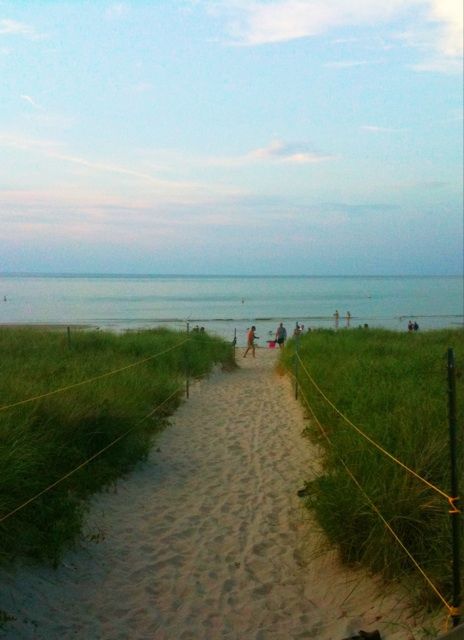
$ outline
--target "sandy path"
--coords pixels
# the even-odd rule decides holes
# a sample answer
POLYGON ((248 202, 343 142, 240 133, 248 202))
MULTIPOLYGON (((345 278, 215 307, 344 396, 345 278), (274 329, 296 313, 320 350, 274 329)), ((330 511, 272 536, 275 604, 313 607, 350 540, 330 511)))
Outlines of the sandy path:
POLYGON ((101 494, 94 499, 87 532, 103 539, 83 542, 79 550, 68 554, 60 569, 23 569, 1 573, 0 608, 18 617, 3 637, 7 639, 74 640, 201 640, 216 639, 241 640, 318 638, 322 640, 340 640, 358 629, 380 629, 385 639, 421 638, 408 632, 415 620, 408 619, 400 598, 392 595, 374 603, 375 583, 339 568, 332 554, 314 558, 317 532, 295 494, 308 474, 315 452, 301 434, 304 425, 303 412, 294 400, 288 380, 278 377, 273 370, 276 352, 260 349, 255 360, 238 358, 240 369, 232 373, 218 373, 192 387, 190 399, 176 412, 171 426, 162 434, 148 462, 118 484, 116 491, 101 494))

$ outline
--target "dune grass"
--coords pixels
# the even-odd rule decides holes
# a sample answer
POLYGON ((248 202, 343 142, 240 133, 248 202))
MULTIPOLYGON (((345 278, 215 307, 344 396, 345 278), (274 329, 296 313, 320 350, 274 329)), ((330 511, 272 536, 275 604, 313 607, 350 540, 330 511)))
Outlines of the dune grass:
POLYGON ((305 488, 307 506, 313 509, 330 542, 339 549, 342 559, 348 563, 359 563, 392 579, 415 575, 422 600, 436 603, 436 597, 369 502, 373 503, 441 593, 449 600, 451 593, 451 534, 448 502, 369 443, 329 405, 308 378, 305 367, 326 396, 348 419, 382 447, 432 484, 450 495, 450 466, 448 417, 447 350, 450 346, 456 352, 460 487, 464 489, 462 434, 464 423, 464 332, 460 330, 404 334, 380 330, 353 329, 337 331, 314 331, 289 344, 283 355, 283 362, 290 371, 295 372, 294 352, 296 347, 302 362, 297 369, 301 401, 310 407, 310 422, 306 434, 321 445, 323 453, 323 472, 319 477, 308 481, 305 488), (359 489, 345 469, 345 464, 364 490, 359 489), (328 437, 323 436, 318 421, 328 437))
POLYGON ((122 435, 121 439, 88 464, 11 516, 0 522, 0 563, 19 557, 57 563, 65 549, 71 546, 79 536, 89 496, 133 468, 137 461, 145 459, 151 447, 153 438, 165 424, 167 418, 179 404, 184 393, 186 369, 192 378, 206 374, 216 362, 232 365, 233 353, 230 345, 206 334, 188 334, 159 330, 119 334, 97 331, 73 331, 69 342, 65 332, 32 329, 1 329, 0 408, 65 387, 69 389, 0 411, 0 519, 99 452, 122 435), (105 374, 120 369, 112 375, 105 374))

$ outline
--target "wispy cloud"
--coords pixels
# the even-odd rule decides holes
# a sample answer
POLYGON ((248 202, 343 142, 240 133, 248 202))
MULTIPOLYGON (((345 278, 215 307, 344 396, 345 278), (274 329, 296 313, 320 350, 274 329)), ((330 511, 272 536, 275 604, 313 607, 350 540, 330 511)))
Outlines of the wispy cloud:
POLYGON ((98 174, 107 174, 117 176, 124 176, 134 179, 133 189, 137 190, 141 184, 145 185, 145 190, 151 189, 151 196, 155 192, 158 197, 171 201, 188 203, 195 202, 202 202, 218 196, 234 196, 243 192, 239 189, 216 182, 211 184, 181 180, 170 180, 161 178, 143 169, 133 168, 111 162, 101 161, 86 158, 69 153, 61 143, 51 140, 45 140, 22 137, 22 136, 0 133, 0 146, 26 151, 33 151, 51 159, 58 160, 62 163, 88 170, 89 176, 98 176, 98 174))
POLYGON ((250 222, 257 226, 266 224, 261 215, 248 213, 244 215, 237 213, 237 199, 217 199, 209 203, 165 203, 157 201, 150 202, 141 198, 138 203, 128 196, 107 195, 90 191, 82 193, 71 189, 65 189, 59 192, 22 189, 17 191, 0 191, 0 213, 3 223, 0 233, 0 239, 10 242, 18 238, 30 238, 36 241, 53 233, 53 239, 69 239, 93 243, 98 242, 97 238, 111 238, 111 242, 122 240, 128 247, 133 241, 139 248, 145 244, 151 244, 152 249, 162 245, 165 239, 171 238, 175 249, 179 251, 179 243, 187 243, 195 234, 200 238, 206 229, 235 228, 249 227, 250 222))
MULTIPOLYGON (((31 96, 26 94, 20 95, 20 99, 27 103, 33 108, 22 114, 24 118, 34 123, 42 128, 52 129, 56 131, 68 129, 75 123, 75 118, 62 114, 49 112, 31 96)), ((32 140, 28 140, 30 144, 34 144, 32 140)), ((0 140, 1 138, 1 131, 0 133, 0 140)))
POLYGON ((38 104, 33 98, 28 95, 21 95, 20 98, 25 101, 29 103, 30 105, 36 109, 41 110, 43 110, 43 107, 38 104))
POLYGON ((294 164, 310 164, 322 162, 334 158, 332 156, 315 151, 310 145, 302 143, 288 143, 278 140, 272 142, 266 147, 256 149, 250 152, 247 156, 252 160, 266 160, 294 164))
POLYGON ((396 133, 403 132, 406 130, 404 129, 398 128, 386 127, 375 125, 365 125, 361 126, 362 130, 375 133, 396 133))
POLYGON ((4 35, 21 36, 31 39, 40 39, 44 37, 44 35, 37 32, 37 30, 32 26, 15 20, 7 19, 0 19, 0 35, 4 35))
POLYGON ((378 0, 278 0, 271 2, 258 0, 250 2, 238 1, 224 1, 219 5, 229 19, 229 31, 238 44, 255 45, 292 40, 324 34, 335 28, 346 25, 374 24, 380 22, 386 22, 412 4, 417 5, 428 0, 391 0, 385 2, 378 0))
POLYGON ((331 44, 338 45, 357 45, 369 50, 382 51, 390 51, 394 46, 394 44, 390 42, 388 38, 375 34, 369 35, 338 37, 333 40, 331 44))
POLYGON ((227 22, 227 28, 233 43, 238 45, 251 46, 291 41, 296 39, 320 36, 336 29, 352 26, 376 26, 380 24, 396 24, 400 18, 413 26, 410 43, 413 47, 421 37, 419 25, 427 32, 427 37, 422 40, 427 49, 442 59, 442 68, 448 62, 448 68, 454 69, 457 59, 462 56, 463 44, 463 21, 461 0, 363 0, 275 0, 270 2, 262 0, 222 0, 214 9, 215 13, 224 16, 227 22))
POLYGON ((277 164, 275 163, 300 165, 321 163, 329 160, 333 160, 335 156, 315 150, 313 146, 308 143, 302 142, 287 142, 280 140, 273 140, 266 146, 253 149, 241 155, 231 156, 212 156, 204 158, 198 157, 192 160, 194 164, 208 166, 217 166, 234 167, 238 168, 249 165, 258 164, 277 164))
POLYGON ((431 0, 431 4, 429 14, 429 21, 439 24, 439 29, 438 38, 436 44, 438 50, 445 55, 451 57, 462 56, 463 48, 463 32, 464 10, 463 3, 459 0, 431 0))
POLYGON ((239 170, 251 166, 270 166, 283 164, 292 165, 304 165, 315 164, 337 159, 337 156, 317 150, 310 143, 302 141, 298 142, 288 142, 277 139, 264 146, 252 149, 236 155, 212 155, 208 156, 196 155, 190 155, 184 152, 163 150, 159 152, 144 151, 140 152, 141 157, 151 166, 162 167, 178 170, 188 168, 200 169, 213 167, 239 170))
POLYGON ((462 60, 456 59, 445 59, 438 57, 435 58, 431 57, 420 63, 409 65, 411 69, 417 72, 433 72, 443 74, 457 74, 462 73, 463 65, 462 60))
POLYGON ((344 60, 338 61, 328 62, 324 64, 325 67, 330 68, 341 68, 339 69, 357 67, 371 65, 383 64, 385 61, 377 60, 344 60))
POLYGON ((327 203, 311 206, 298 204, 290 199, 268 206, 265 198, 260 207, 260 198, 252 199, 238 197, 217 199, 208 203, 188 205, 183 203, 135 202, 130 198, 91 192, 80 193, 66 188, 62 192, 21 189, 17 191, 0 191, 0 210, 4 224, 1 235, 3 239, 15 238, 19 233, 36 239, 49 233, 51 228, 62 237, 92 241, 97 237, 125 238, 126 243, 130 237, 139 244, 147 240, 147 233, 155 245, 163 237, 172 237, 177 242, 184 242, 194 236, 201 237, 207 227, 208 231, 223 229, 240 235, 252 225, 264 234, 275 225, 283 222, 299 236, 305 238, 308 230, 340 229, 353 219, 363 220, 394 211, 395 207, 380 204, 354 205, 327 203), (185 237, 185 230, 189 229, 189 237, 185 237))
POLYGON ((464 40, 463 28, 464 24, 464 8, 461 0, 424 0, 425 11, 423 20, 398 33, 394 37, 405 46, 411 47, 421 51, 423 60, 410 66, 417 71, 429 71, 443 73, 449 73, 462 72, 464 40))
POLYGON ((30 138, 25 136, 8 133, 4 133, 0 132, 0 147, 8 147, 23 150, 37 150, 46 154, 55 152, 62 147, 61 143, 51 140, 30 138))

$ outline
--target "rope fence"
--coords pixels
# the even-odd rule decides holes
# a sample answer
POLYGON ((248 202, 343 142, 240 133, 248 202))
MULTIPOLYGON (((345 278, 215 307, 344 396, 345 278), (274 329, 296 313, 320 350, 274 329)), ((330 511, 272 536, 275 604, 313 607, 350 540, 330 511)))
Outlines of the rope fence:
MULTIPOLYGON (((418 562, 405 546, 396 533, 381 513, 378 508, 367 494, 360 483, 341 456, 337 454, 338 459, 351 479, 356 485, 372 509, 377 515, 390 533, 406 554, 432 590, 448 611, 450 616, 454 616, 459 615, 459 610, 451 605, 436 587, 433 582, 422 568, 418 562)), ((301 391, 302 398, 314 419, 320 431, 331 447, 335 446, 330 439, 327 433, 324 429, 307 397, 303 391, 301 391)))
MULTIPOLYGON (((298 370, 303 371, 306 377, 322 398, 353 430, 389 459, 443 498, 445 498, 450 506, 449 514, 455 518, 459 518, 461 511, 456 504, 460 497, 451 496, 409 467, 379 444, 345 416, 327 396, 316 382, 298 353, 298 345, 295 350, 294 369, 291 373, 295 381, 295 398, 298 399, 298 387, 305 404, 313 417, 322 435, 335 452, 338 459, 351 479, 356 485, 370 507, 405 553, 413 565, 421 575, 430 588, 446 609, 448 613, 447 620, 451 619, 455 627, 459 622, 461 613, 460 608, 460 599, 459 570, 454 575, 454 603, 450 604, 446 598, 440 591, 404 544, 378 508, 367 494, 361 484, 341 456, 315 413, 314 409, 300 385, 298 377, 298 370)), ((453 531, 459 528, 457 521, 453 519, 453 531)), ((454 554, 454 562, 459 564, 459 554, 454 554)))
POLYGON ((326 395, 316 383, 303 362, 299 354, 296 355, 297 359, 308 379, 321 396, 343 420, 367 441, 387 457, 424 484, 447 500, 453 509, 456 508, 455 503, 458 498, 450 496, 444 491, 423 477, 405 464, 396 457, 390 453, 358 427, 342 413, 326 395))
MULTIPOLYGON (((184 389, 187 397, 189 396, 189 378, 190 374, 187 355, 186 353, 185 366, 185 382, 177 386, 175 390, 156 406, 152 409, 134 425, 121 434, 80 464, 34 495, 7 513, 0 517, 0 524, 4 522, 79 471, 101 456, 107 451, 134 431, 145 421, 157 412, 184 389)), ((0 407, 0 412, 22 405, 26 404, 76 388, 136 367, 160 357, 190 342, 192 338, 188 337, 173 346, 130 364, 81 381, 73 384, 69 385, 19 401, 8 404, 0 407)), ((208 369, 198 376, 206 375, 208 369)))
POLYGON ((54 488, 73 475, 78 471, 100 456, 130 433, 139 427, 141 423, 150 417, 166 404, 171 399, 183 388, 183 385, 179 385, 173 393, 166 398, 146 415, 136 424, 115 439, 107 445, 98 451, 79 465, 39 492, 2 517, 0 517, 0 524, 30 504, 49 491, 54 488))
MULTIPOLYGON (((323 436, 331 447, 335 449, 335 445, 322 425, 299 382, 300 371, 306 378, 321 397, 346 424, 373 447, 417 480, 446 500, 450 507, 449 514, 458 518, 462 512, 457 505, 459 499, 456 494, 451 495, 419 474, 388 451, 356 425, 334 404, 317 383, 295 348, 295 372, 293 376, 295 380, 295 398, 298 398, 298 388, 303 400, 314 419, 323 436)), ((145 421, 156 413, 185 388, 187 399, 189 395, 189 357, 185 353, 185 382, 177 386, 175 390, 144 416, 139 421, 71 470, 4 515, 0 517, 1 524, 87 466, 138 428, 145 421)), ((456 601, 450 604, 408 549, 368 495, 341 455, 336 451, 337 458, 372 510, 376 514, 395 541, 402 549, 426 583, 446 609, 454 625, 459 624, 460 608, 456 601)), ((191 340, 187 322, 187 337, 175 345, 130 364, 42 394, 0 406, 0 412, 74 389, 137 367, 162 356, 184 345, 191 340)), ((236 334, 232 344, 235 352, 236 334)))
POLYGON ((110 371, 61 388, 16 402, 6 405, 0 407, 0 412, 15 407, 29 403, 75 388, 79 387, 116 374, 121 372, 138 366, 161 356, 180 347, 182 345, 189 341, 188 337, 181 342, 167 349, 152 355, 148 357, 120 368, 116 369, 110 371))

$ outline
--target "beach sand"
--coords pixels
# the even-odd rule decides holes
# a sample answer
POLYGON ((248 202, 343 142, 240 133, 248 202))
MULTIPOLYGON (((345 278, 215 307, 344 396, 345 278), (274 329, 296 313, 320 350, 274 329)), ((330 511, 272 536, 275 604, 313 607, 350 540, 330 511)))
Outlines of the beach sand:
POLYGON ((259 349, 256 356, 243 359, 237 348, 238 371, 218 372, 191 386, 190 396, 172 418, 172 424, 158 438, 149 459, 110 490, 94 497, 80 548, 68 553, 59 568, 21 567, 0 571, 0 608, 16 617, 1 636, 7 639, 64 640, 71 639, 94 640, 279 640, 313 638, 324 640, 340 640, 358 631, 379 629, 383 640, 405 640, 423 637, 419 630, 422 621, 411 613, 405 595, 398 591, 387 593, 379 580, 340 566, 335 552, 324 550, 323 537, 296 493, 318 468, 318 452, 301 433, 306 423, 302 408, 294 399, 289 380, 274 372, 277 350, 259 349))

